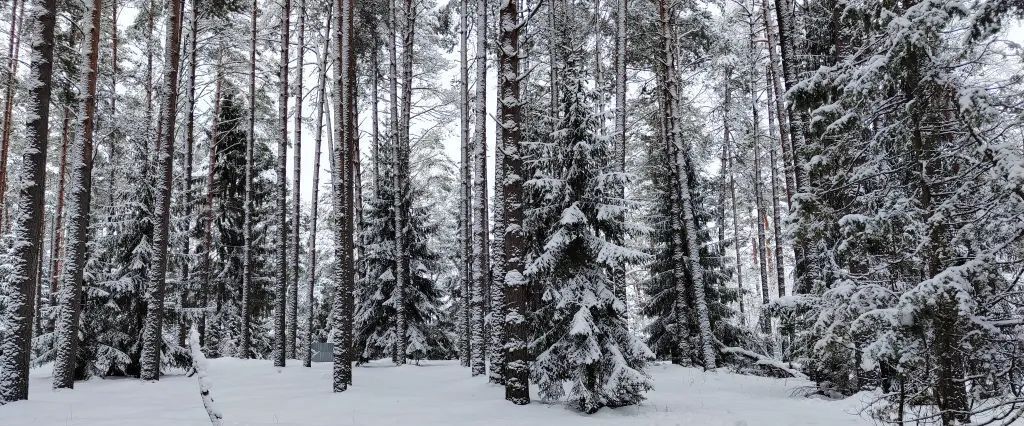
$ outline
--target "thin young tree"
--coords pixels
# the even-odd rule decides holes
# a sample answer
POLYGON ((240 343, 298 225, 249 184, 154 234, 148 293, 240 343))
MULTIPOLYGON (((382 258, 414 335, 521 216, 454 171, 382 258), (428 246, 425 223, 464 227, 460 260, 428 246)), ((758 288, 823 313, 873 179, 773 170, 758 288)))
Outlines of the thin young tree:
POLYGON ((93 0, 89 5, 88 15, 87 42, 82 44, 82 54, 87 68, 83 75, 79 92, 81 109, 73 156, 73 165, 70 178, 71 186, 68 203, 69 221, 68 225, 69 247, 65 262, 62 283, 58 299, 59 309, 55 326, 56 341, 53 374, 53 388, 73 388, 77 356, 82 284, 85 267, 89 225, 91 218, 91 199, 93 155, 93 137, 95 126, 96 96, 98 71, 100 21, 102 10, 102 0, 93 0))
POLYGON ((306 334, 303 358, 303 365, 311 368, 311 347, 313 336, 314 307, 315 307, 314 291, 317 278, 317 258, 316 245, 319 204, 319 180, 322 142, 324 130, 324 123, 325 105, 327 101, 326 89, 330 40, 331 34, 333 1, 328 4, 327 22, 324 34, 324 49, 320 56, 317 71, 318 76, 314 158, 312 193, 312 205, 308 254, 308 277, 307 300, 308 308, 306 322, 306 334))
POLYGON ((181 12, 184 1, 168 0, 167 32, 163 83, 161 112, 162 132, 159 132, 163 140, 158 146, 158 158, 157 194, 155 204, 154 248, 149 280, 146 290, 146 300, 147 306, 142 339, 141 372, 139 377, 144 380, 159 380, 163 317, 164 289, 166 280, 171 193, 172 189, 174 143, 177 107, 178 79, 182 25, 181 12))
POLYGON ((11 17, 11 23, 8 34, 7 71, 7 78, 5 88, 3 120, 3 126, 0 130, 0 226, 6 217, 5 200, 5 195, 7 187, 7 177, 8 173, 7 166, 11 140, 13 109, 14 105, 15 83, 19 63, 18 56, 20 52, 20 32, 25 13, 24 0, 16 0, 12 2, 11 17))
POLYGON ((470 142, 468 46, 469 32, 469 1, 460 0, 460 131, 461 155, 460 170, 461 180, 460 184, 461 194, 460 228, 461 248, 461 284, 462 308, 460 312, 461 317, 460 322, 464 332, 460 337, 460 350, 463 366, 470 366, 472 349, 470 344, 472 314, 470 305, 472 284, 472 172, 470 142))
POLYGON ((766 69, 766 74, 768 102, 768 117, 770 138, 769 146, 770 189, 771 195, 773 234, 773 244, 775 248, 774 264, 778 297, 785 297, 786 290, 782 236, 781 232, 782 224, 778 190, 778 170, 776 145, 773 141, 778 140, 781 145, 785 146, 785 139, 780 136, 776 138, 782 130, 781 122, 777 127, 774 119, 777 115, 778 95, 772 82, 777 79, 773 76, 773 68, 770 64, 766 69))

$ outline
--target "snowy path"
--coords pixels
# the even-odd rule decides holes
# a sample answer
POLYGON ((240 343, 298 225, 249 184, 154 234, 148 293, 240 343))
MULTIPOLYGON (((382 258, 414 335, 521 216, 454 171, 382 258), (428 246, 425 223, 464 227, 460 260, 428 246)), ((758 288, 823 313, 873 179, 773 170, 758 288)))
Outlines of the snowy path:
MULTIPOLYGON (((392 367, 389 363, 376 363, 354 370, 357 386, 342 394, 330 393, 331 364, 315 364, 312 369, 303 368, 297 360, 284 369, 275 369, 268 360, 215 359, 210 361, 213 395, 229 425, 531 425, 666 425, 733 426, 870 425, 871 421, 858 415, 859 402, 854 398, 842 401, 826 401, 790 396, 794 390, 806 382, 743 376, 723 372, 706 374, 697 369, 655 364, 650 369, 656 387, 642 406, 603 410, 590 417, 557 404, 535 404, 516 408, 503 400, 503 389, 486 383, 485 377, 469 378, 469 370, 459 367, 456 362, 428 362, 421 366, 392 367)), ((51 391, 48 370, 38 369, 33 375, 30 400, 0 407, 0 426, 86 425, 208 425, 195 377, 166 376, 158 383, 146 383, 133 379, 92 380, 77 384, 74 391, 51 391)))

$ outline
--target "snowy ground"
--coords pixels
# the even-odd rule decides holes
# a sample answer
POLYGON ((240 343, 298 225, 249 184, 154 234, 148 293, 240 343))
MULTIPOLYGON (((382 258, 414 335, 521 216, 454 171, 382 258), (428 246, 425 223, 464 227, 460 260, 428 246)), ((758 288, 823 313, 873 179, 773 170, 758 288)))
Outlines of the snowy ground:
MULTIPOLYGON (((341 394, 330 393, 331 364, 322 362, 307 370, 297 361, 289 361, 289 368, 276 369, 266 360, 227 359, 209 360, 214 397, 229 425, 532 425, 672 425, 733 426, 866 425, 872 422, 858 414, 861 404, 857 397, 835 402, 794 396, 794 391, 808 383, 800 381, 754 377, 666 365, 649 367, 656 387, 641 406, 602 410, 594 415, 585 415, 559 404, 534 403, 520 408, 503 401, 503 389, 487 383, 485 377, 469 378, 469 370, 448 361, 396 367, 385 361, 354 369, 356 386, 341 394)), ((97 379, 76 383, 76 390, 51 391, 49 366, 32 371, 30 400, 0 406, 0 426, 87 425, 209 425, 194 376, 170 375, 153 384, 134 379, 97 379)))

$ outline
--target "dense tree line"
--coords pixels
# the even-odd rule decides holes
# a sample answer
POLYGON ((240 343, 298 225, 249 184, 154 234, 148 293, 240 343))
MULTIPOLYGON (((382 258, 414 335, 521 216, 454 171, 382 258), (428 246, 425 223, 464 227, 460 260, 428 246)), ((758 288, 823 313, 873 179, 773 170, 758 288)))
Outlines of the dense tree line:
POLYGON ((654 384, 644 369, 653 361, 762 375, 807 377, 829 398, 876 390, 869 412, 884 423, 1010 423, 1022 415, 1020 282, 1024 270, 1024 128, 1021 124, 1021 47, 1008 40, 1023 11, 1017 3, 1001 1, 751 1, 703 2, 603 0, 421 1, 7 0, 0 2, 4 64, 0 197, 0 403, 29 398, 28 369, 52 362, 55 388, 92 376, 133 376, 153 381, 170 368, 190 366, 197 347, 207 356, 270 359, 279 368, 298 358, 309 368, 313 342, 333 343, 333 392, 343 392, 360 376, 352 365, 387 357, 397 365, 428 359, 460 359, 472 376, 487 375, 513 404, 528 404, 532 382, 543 400, 561 400, 586 413, 640 403, 654 384))

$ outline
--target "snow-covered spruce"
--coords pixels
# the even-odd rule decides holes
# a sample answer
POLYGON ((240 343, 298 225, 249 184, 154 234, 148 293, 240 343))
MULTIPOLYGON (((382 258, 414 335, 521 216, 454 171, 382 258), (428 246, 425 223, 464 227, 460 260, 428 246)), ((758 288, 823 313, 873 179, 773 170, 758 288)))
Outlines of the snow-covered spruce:
POLYGON ((645 253, 613 243, 609 236, 625 231, 621 213, 626 208, 612 192, 623 175, 615 172, 610 156, 614 152, 611 140, 598 132, 592 92, 585 86, 580 51, 570 51, 567 56, 560 97, 561 118, 551 138, 551 156, 546 159, 548 166, 535 173, 535 177, 525 182, 527 189, 541 194, 543 206, 527 212, 530 224, 547 236, 540 254, 525 268, 528 279, 545 283, 542 305, 536 314, 540 323, 534 345, 537 353, 531 376, 540 388, 540 397, 550 400, 565 399, 584 412, 592 413, 606 406, 615 407, 639 403, 652 383, 642 368, 654 354, 627 328, 625 303, 616 296, 611 271, 625 262, 639 262, 648 257, 645 253))

